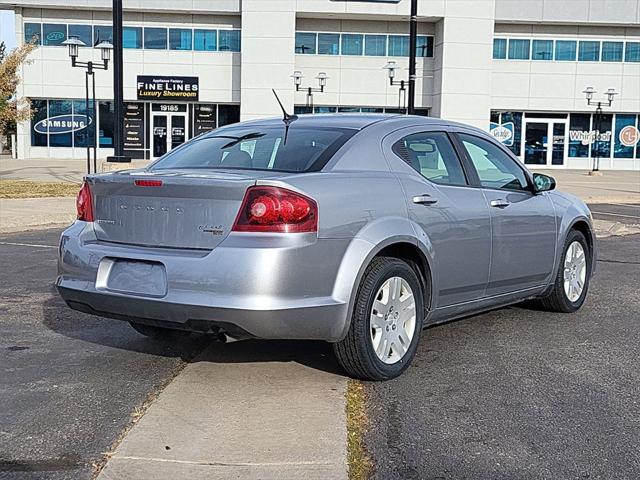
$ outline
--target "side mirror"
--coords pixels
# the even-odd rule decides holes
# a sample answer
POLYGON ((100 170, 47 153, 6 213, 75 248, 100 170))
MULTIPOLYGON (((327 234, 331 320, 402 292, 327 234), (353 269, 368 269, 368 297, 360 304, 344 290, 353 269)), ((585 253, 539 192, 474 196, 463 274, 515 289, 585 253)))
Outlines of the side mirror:
POLYGON ((544 174, 538 173, 534 173, 533 176, 534 184, 534 188, 536 193, 553 190, 556 186, 556 182, 554 178, 550 176, 544 174))

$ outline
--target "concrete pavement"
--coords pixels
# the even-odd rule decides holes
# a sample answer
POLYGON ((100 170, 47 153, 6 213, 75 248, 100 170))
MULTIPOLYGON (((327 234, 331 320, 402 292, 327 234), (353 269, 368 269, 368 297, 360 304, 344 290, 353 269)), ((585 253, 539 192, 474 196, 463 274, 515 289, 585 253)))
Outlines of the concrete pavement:
POLYGON ((574 170, 555 169, 551 170, 534 170, 549 175, 556 179, 558 189, 576 195, 587 203, 629 203, 640 204, 640 171, 603 171, 601 176, 589 176, 587 171, 581 170, 574 170))
POLYGON ((41 229, 61 225, 70 225, 76 217, 75 197, 49 197, 47 198, 5 199, 0 199, 0 233, 5 233, 41 229))
POLYGON ((327 346, 310 344, 309 359, 313 358, 313 349, 326 349, 327 362, 322 365, 305 365, 304 354, 295 363, 289 351, 292 342, 248 342, 214 344, 185 368, 163 392, 119 446, 99 476, 98 480, 112 480, 124 478, 131 480, 188 478, 192 480, 243 478, 262 479, 347 479, 346 452, 345 395, 346 379, 340 375, 327 346), (281 354, 264 355, 264 348, 271 343, 275 348, 267 348, 272 352, 282 345, 281 354))

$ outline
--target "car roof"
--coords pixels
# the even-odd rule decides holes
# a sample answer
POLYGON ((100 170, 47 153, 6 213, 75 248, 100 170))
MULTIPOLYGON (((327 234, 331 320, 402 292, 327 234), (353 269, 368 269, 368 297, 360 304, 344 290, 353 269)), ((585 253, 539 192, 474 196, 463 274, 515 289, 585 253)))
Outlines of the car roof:
MULTIPOLYGON (((394 120, 396 122, 404 120, 409 123, 442 124, 452 123, 439 118, 419 116, 412 116, 401 114, 345 113, 331 113, 327 114, 304 114, 298 115, 296 120, 292 123, 292 127, 296 126, 315 127, 327 127, 348 128, 360 130, 366 127, 376 123, 394 120)), ((241 122, 232 126, 282 126, 282 117, 270 118, 241 122)))

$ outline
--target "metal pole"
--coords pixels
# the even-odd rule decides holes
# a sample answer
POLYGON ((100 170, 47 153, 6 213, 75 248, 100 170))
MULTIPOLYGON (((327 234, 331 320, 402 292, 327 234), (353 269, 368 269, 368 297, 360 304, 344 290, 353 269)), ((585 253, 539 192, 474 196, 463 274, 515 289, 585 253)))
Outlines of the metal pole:
POLYGON ((123 142, 124 138, 123 119, 123 69, 122 26, 122 0, 113 0, 113 25, 114 83, 114 156, 107 159, 108 161, 119 162, 130 162, 130 158, 124 156, 124 146, 123 142))
POLYGON ((97 173, 97 123, 96 100, 95 72, 91 72, 92 84, 92 126, 91 133, 92 137, 93 153, 93 165, 94 173, 97 173))
POLYGON ((410 57, 409 66, 408 107, 407 112, 410 115, 415 114, 415 91, 416 69, 417 30, 417 13, 418 0, 411 0, 410 34, 409 49, 409 59, 410 57))
POLYGON ((594 167, 593 171, 599 171, 600 149, 600 145, 599 141, 601 124, 601 116, 602 110, 600 101, 598 104, 596 111, 595 124, 595 138, 594 167))
MULTIPOLYGON (((89 73, 87 69, 85 72, 85 113, 87 120, 88 124, 89 112, 89 73)), ((89 140, 87 137, 87 174, 91 174, 90 146, 89 140)), ((87 132, 90 132, 89 125, 87 125, 87 132)))

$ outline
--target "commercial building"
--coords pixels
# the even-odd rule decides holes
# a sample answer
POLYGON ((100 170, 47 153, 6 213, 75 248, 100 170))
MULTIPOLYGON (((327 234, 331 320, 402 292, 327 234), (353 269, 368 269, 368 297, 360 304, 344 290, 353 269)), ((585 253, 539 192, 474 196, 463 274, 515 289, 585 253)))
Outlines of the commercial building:
MULTIPOLYGON (((407 79, 409 55, 408 22, 410 0, 364 1, 324 0, 124 0, 124 95, 126 103, 125 138, 127 153, 136 158, 152 158, 202 132, 231 122, 281 114, 270 89, 275 88, 286 107, 297 112, 402 112, 406 100, 397 85, 390 85, 388 62, 396 62, 395 79, 407 79), (324 89, 309 96, 307 87, 318 88, 321 74, 328 76, 324 89), (299 89, 294 86, 294 72, 300 72, 299 89)), ((640 0, 419 0, 416 106, 419 113, 469 123, 491 131, 527 164, 536 167, 591 169, 594 155, 600 157, 600 169, 640 169, 640 0), (596 117, 594 105, 588 106, 583 92, 587 86, 598 90, 592 100, 603 100, 608 89, 615 89, 612 106, 596 117)), ((68 0, 64 5, 50 0, 0 0, 0 8, 14 9, 19 42, 35 40, 39 46, 31 56, 34 61, 24 67, 20 94, 31 99, 36 115, 19 127, 18 157, 84 157, 86 145, 96 136, 100 158, 113 153, 112 72, 96 72, 98 107, 95 113, 84 107, 84 72, 72 69, 66 48, 60 44, 72 35, 90 46, 112 38, 110 0, 68 0)), ((100 52, 90 47, 80 49, 80 60, 100 61, 100 52)))

